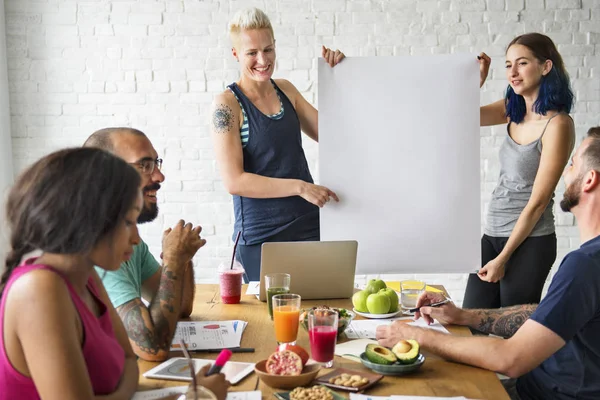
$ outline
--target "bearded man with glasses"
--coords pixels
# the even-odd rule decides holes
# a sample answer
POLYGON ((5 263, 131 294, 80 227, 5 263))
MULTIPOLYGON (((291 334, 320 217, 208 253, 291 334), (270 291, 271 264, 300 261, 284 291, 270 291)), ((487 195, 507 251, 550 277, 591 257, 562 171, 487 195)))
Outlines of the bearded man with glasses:
MULTIPOLYGON (((169 350, 178 319, 189 316, 192 312, 194 293, 194 277, 192 259, 196 253, 206 242, 200 235, 202 228, 180 220, 174 227, 166 230, 163 235, 162 246, 162 265, 152 256, 143 240, 135 247, 130 259, 122 264, 117 271, 106 272, 102 270, 99 274, 114 306, 123 321, 133 348, 138 357, 151 361, 162 361, 168 358, 169 350), (147 307, 141 299, 148 301, 147 307)), ((132 128, 106 128, 95 132, 84 142, 84 147, 97 147, 113 153, 138 169, 141 177, 141 189, 143 193, 143 207, 137 222, 140 224, 152 221, 158 216, 157 193, 165 177, 161 171, 162 162, 152 144, 144 133, 132 128)))

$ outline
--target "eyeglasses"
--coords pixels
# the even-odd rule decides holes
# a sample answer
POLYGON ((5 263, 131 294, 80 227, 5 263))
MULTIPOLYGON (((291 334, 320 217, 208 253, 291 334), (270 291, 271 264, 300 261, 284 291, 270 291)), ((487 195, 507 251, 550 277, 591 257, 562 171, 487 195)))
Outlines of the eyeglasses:
POLYGON ((159 170, 161 170, 163 161, 163 159, 159 158, 154 159, 146 158, 134 163, 128 163, 131 165, 135 166, 139 169, 141 173, 147 175, 151 175, 154 171, 156 167, 159 170))

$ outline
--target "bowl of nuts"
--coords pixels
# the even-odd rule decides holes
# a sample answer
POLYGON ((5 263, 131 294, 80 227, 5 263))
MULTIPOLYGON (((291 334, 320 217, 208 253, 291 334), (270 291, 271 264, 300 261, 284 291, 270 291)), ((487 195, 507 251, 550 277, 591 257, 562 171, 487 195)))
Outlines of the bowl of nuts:
POLYGON ((308 312, 311 310, 318 310, 322 309, 327 310, 335 310, 338 314, 338 326, 337 333, 338 337, 344 332, 351 322, 355 316, 355 313, 346 309, 342 308, 334 308, 324 305, 322 306, 316 306, 309 309, 305 309, 301 311, 300 316, 300 322, 304 329, 308 332, 308 312))
POLYGON ((382 375, 364 371, 354 370, 342 368, 338 368, 316 379, 316 382, 322 385, 341 390, 356 392, 364 390, 375 384, 384 377, 382 375))
POLYGON ((284 392, 274 393, 275 397, 281 400, 307 400, 311 399, 322 400, 347 400, 347 399, 331 390, 323 386, 319 386, 307 387, 298 387, 293 390, 289 392, 284 392))

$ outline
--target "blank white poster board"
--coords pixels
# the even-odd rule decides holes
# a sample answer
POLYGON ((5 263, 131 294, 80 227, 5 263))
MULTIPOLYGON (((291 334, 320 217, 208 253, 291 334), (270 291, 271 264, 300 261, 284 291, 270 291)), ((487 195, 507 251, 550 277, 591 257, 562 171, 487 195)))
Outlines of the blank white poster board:
POLYGON ((340 198, 340 203, 329 202, 320 212, 321 240, 358 240, 357 274, 471 272, 480 267, 480 194, 479 67, 474 54, 422 56, 347 58, 333 69, 319 59, 319 163, 320 183, 336 192, 340 198))

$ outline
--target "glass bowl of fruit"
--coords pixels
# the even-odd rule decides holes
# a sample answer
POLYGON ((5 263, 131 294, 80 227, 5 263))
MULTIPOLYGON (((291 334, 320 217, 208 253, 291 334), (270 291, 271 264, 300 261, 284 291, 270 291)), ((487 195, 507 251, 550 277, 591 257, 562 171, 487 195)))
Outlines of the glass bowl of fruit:
POLYGON ((329 310, 335 310, 338 314, 338 326, 337 333, 339 337, 346 329, 355 316, 355 313, 349 310, 342 308, 335 308, 324 305, 322 306, 316 306, 309 309, 303 309, 300 314, 300 323, 304 329, 308 331, 308 315, 309 311, 314 310, 318 310, 322 309, 329 310))

